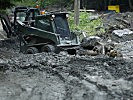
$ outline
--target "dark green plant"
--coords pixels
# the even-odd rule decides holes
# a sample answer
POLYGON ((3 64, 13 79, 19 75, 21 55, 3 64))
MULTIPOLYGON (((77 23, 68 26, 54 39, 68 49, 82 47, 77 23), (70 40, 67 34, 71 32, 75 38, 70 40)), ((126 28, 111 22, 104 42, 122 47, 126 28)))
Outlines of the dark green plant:
POLYGON ((88 35, 92 35, 104 33, 105 31, 103 27, 102 19, 100 18, 98 18, 94 20, 90 20, 89 17, 89 16, 93 16, 92 15, 91 13, 84 12, 80 12, 79 22, 80 20, 80 22, 78 26, 74 24, 74 13, 70 13, 69 19, 69 23, 71 30, 82 31, 86 32, 88 35))

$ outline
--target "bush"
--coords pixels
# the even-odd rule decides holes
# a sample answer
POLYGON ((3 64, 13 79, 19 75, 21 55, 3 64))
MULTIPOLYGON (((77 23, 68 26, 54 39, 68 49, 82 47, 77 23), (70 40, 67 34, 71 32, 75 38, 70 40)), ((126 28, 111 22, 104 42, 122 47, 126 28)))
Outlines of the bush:
POLYGON ((16 6, 27 6, 32 7, 36 5, 36 4, 35 0, 22 0, 20 1, 12 1, 12 3, 16 6))
POLYGON ((80 22, 78 26, 77 27, 74 23, 74 14, 72 11, 70 14, 69 21, 69 25, 71 30, 83 31, 87 33, 89 34, 87 35, 92 35, 104 33, 105 32, 103 26, 102 19, 100 18, 98 18, 94 20, 90 20, 89 17, 90 16, 92 16, 92 13, 82 12, 80 12, 80 16, 79 20, 80 22))

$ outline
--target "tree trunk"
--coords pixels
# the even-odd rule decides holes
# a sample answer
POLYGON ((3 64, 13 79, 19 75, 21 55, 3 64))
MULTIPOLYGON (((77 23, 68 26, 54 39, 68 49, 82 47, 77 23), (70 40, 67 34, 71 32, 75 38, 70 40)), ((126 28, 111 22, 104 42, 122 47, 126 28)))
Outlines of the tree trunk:
POLYGON ((75 0, 74 3, 74 23, 77 25, 79 25, 79 18, 80 6, 80 0, 75 0))
POLYGON ((131 0, 129 0, 129 6, 132 11, 133 9, 133 1, 131 0))

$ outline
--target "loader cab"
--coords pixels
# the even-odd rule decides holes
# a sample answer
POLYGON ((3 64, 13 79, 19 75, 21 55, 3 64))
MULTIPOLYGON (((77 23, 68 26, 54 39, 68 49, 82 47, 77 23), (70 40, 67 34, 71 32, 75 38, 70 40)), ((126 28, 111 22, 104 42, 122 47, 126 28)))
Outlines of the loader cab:
POLYGON ((53 13, 55 14, 50 14, 38 16, 36 22, 36 27, 41 29, 45 31, 56 33, 58 36, 59 34, 62 39, 70 39, 70 31, 69 26, 67 21, 68 13, 53 13))
POLYGON ((69 26, 67 20, 68 14, 62 14, 61 16, 57 14, 55 18, 54 17, 54 21, 56 29, 57 34, 60 34, 60 37, 63 39, 70 39, 70 31, 69 26))
POLYGON ((52 26, 52 21, 50 20, 50 16, 44 15, 39 15, 41 16, 37 16, 35 22, 35 27, 44 31, 49 32, 53 32, 54 34, 54 30, 52 26))
POLYGON ((35 17, 39 15, 40 15, 40 13, 38 9, 36 8, 31 8, 27 10, 25 21, 35 20, 35 17))
POLYGON ((70 32, 70 30, 67 19, 68 17, 68 13, 63 12, 60 12, 56 13, 49 13, 42 15, 37 16, 35 20, 35 27, 42 30, 43 31, 47 32, 48 33, 56 34, 58 36, 59 44, 58 44, 59 46, 74 45, 79 45, 79 41, 78 38, 75 33, 70 32))

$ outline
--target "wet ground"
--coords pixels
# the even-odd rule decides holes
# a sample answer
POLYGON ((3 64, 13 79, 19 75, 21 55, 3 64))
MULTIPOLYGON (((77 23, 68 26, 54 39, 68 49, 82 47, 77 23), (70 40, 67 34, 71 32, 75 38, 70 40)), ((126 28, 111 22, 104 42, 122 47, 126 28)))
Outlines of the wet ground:
MULTIPOLYGON (((87 56, 69 55, 64 52, 59 53, 61 54, 40 53, 32 55, 30 54, 28 55, 19 53, 18 50, 16 50, 14 42, 8 41, 1 43, 1 47, 6 43, 7 47, 1 48, 0 50, 1 55, 0 58, 0 100, 133 100, 133 63, 131 55, 123 56, 126 58, 115 57, 117 58, 111 58, 107 56, 103 55, 95 56, 96 57, 87 56), (9 49, 11 45, 15 49, 9 49)), ((123 53, 127 51, 125 49, 129 50, 125 44, 128 44, 125 42, 124 46, 119 50, 123 49, 123 53)), ((130 44, 131 48, 133 43, 127 43, 130 44)))
POLYGON ((89 56, 69 55, 65 52, 61 52, 60 54, 48 53, 29 54, 25 54, 19 53, 19 47, 16 40, 12 40, 0 41, 0 100, 133 100, 133 44, 133 40, 121 42, 122 43, 117 43, 116 49, 122 52, 123 57, 117 57, 113 58, 106 56, 108 55, 89 56))

